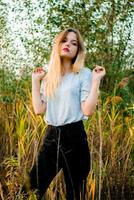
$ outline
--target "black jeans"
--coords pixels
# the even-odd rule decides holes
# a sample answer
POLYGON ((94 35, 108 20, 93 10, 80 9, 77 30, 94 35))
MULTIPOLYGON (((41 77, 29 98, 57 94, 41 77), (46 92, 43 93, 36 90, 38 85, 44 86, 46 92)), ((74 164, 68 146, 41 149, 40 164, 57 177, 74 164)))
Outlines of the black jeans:
POLYGON ((57 127, 48 125, 43 143, 39 153, 38 158, 30 173, 30 179, 31 189, 38 189, 39 199, 45 199, 43 197, 49 185, 53 179, 60 169, 63 169, 66 186, 66 200, 80 200, 80 196, 83 196, 82 199, 85 200, 86 184, 86 179, 90 169, 90 155, 87 141, 87 137, 84 128, 83 121, 73 123, 57 127))

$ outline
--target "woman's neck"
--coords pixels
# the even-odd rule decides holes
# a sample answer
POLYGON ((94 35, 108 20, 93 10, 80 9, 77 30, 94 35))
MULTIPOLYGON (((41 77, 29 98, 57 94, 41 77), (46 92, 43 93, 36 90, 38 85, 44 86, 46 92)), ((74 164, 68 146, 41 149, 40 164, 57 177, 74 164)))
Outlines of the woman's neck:
POLYGON ((65 74, 71 72, 72 72, 72 61, 68 59, 64 59, 62 60, 63 74, 65 74))

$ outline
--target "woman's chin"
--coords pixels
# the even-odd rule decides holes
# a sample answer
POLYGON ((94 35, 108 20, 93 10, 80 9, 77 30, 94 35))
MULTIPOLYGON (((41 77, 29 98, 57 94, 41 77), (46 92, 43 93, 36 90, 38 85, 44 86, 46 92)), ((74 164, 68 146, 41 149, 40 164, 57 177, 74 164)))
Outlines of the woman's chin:
POLYGON ((62 54, 59 56, 63 59, 67 59, 69 60, 72 59, 70 60, 74 59, 70 56, 66 54, 62 54))

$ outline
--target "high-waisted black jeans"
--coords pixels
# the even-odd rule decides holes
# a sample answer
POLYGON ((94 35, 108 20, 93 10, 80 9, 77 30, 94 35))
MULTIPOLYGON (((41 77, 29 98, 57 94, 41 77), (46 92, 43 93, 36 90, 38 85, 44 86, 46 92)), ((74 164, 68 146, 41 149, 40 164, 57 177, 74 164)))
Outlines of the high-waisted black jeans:
POLYGON ((38 158, 30 173, 30 183, 32 189, 38 189, 39 199, 45 199, 44 195, 51 182, 58 172, 63 169, 66 186, 66 200, 80 200, 80 196, 82 196, 82 199, 85 200, 86 183, 86 179, 90 169, 90 155, 87 141, 87 137, 84 128, 83 121, 78 121, 80 122, 76 122, 69 124, 65 125, 56 127, 54 126, 48 125, 43 143, 39 153, 38 158))

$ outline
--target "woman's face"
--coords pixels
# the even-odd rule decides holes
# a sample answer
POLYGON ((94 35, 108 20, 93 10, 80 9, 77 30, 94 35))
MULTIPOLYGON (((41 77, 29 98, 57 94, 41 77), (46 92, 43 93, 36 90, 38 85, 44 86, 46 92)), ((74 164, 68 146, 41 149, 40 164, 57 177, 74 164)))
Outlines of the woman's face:
POLYGON ((62 42, 61 40, 60 51, 60 57, 65 58, 72 60, 76 55, 78 50, 78 42, 76 34, 73 32, 69 32, 63 40, 62 42))

